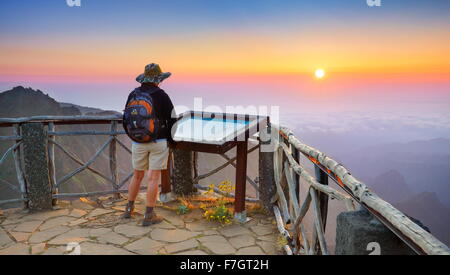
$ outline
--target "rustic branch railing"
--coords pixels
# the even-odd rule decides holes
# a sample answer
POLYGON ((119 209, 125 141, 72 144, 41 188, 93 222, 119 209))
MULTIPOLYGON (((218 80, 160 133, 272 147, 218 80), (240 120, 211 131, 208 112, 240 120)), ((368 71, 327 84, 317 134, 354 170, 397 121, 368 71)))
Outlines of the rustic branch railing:
MULTIPOLYGON (((48 138, 48 153, 47 151, 48 160, 49 176, 50 182, 54 189, 53 199, 77 197, 84 197, 113 194, 118 194, 128 192, 120 189, 132 178, 132 172, 120 181, 119 179, 117 165, 117 144, 125 149, 125 151, 131 154, 131 151, 117 137, 126 133, 123 131, 117 131, 117 125, 121 120, 121 116, 37 116, 28 118, 16 118, 12 119, 4 118, 0 118, 0 127, 7 127, 14 126, 15 134, 20 131, 20 125, 27 123, 41 123, 48 126, 47 132, 48 138), (56 141, 56 137, 73 136, 93 136, 109 136, 108 140, 97 151, 87 162, 83 162, 75 153, 69 151, 60 143, 56 141), (111 184, 112 191, 99 191, 79 193, 63 194, 58 192, 62 184, 68 181, 82 172, 87 170, 100 177, 111 184), (80 166, 76 169, 59 179, 56 179, 55 162, 55 147, 80 166), (82 125, 85 124, 111 124, 111 131, 56 131, 56 125, 82 125), (105 175, 91 166, 109 146, 110 152, 109 156, 111 176, 105 175)), ((20 185, 25 187, 25 183, 20 162, 21 161, 19 153, 21 136, 17 135, 7 137, 1 137, 1 140, 16 140, 18 141, 13 147, 9 148, 1 160, 1 165, 9 153, 15 152, 17 175, 20 185)), ((22 199, 0 201, 1 204, 27 200, 25 188, 23 188, 22 199)))
MULTIPOLYGON (((205 179, 221 171, 227 167, 232 166, 236 169, 236 164, 237 156, 231 158, 225 154, 220 154, 221 157, 227 161, 218 167, 202 175, 199 175, 197 166, 198 160, 198 153, 195 153, 193 161, 194 163, 193 168, 194 176, 193 180, 196 188, 200 190, 205 190, 203 191, 209 190, 209 187, 200 186, 199 181, 205 179)), ((253 198, 247 197, 244 199, 248 202, 259 202, 258 196, 259 192, 259 188, 257 179, 253 180, 246 174, 246 181, 253 187, 257 194, 257 198, 253 198)), ((214 192, 219 195, 232 198, 235 197, 235 193, 230 193, 224 192, 217 188, 213 188, 214 192)), ((247 155, 259 149, 260 145, 259 144, 248 150, 247 151, 247 155)))
POLYGON ((2 183, 6 184, 9 188, 19 193, 21 198, 16 199, 12 199, 0 201, 0 205, 12 203, 16 203, 21 202, 26 203, 27 199, 27 195, 24 175, 23 168, 21 164, 21 155, 20 148, 22 144, 21 140, 22 138, 20 135, 20 128, 19 124, 10 124, 13 128, 13 136, 6 136, 0 137, 0 141, 15 141, 14 145, 8 148, 0 160, 0 166, 2 165, 8 156, 8 155, 12 154, 14 159, 14 163, 16 171, 16 175, 19 185, 18 189, 15 185, 10 183, 5 180, 2 180, 2 183))
POLYGON ((363 183, 354 178, 346 168, 321 152, 299 141, 289 129, 283 128, 279 130, 280 138, 274 157, 275 181, 277 188, 277 194, 275 200, 274 212, 280 233, 289 241, 284 250, 289 254, 329 254, 325 237, 326 211, 328 204, 323 202, 320 198, 324 194, 328 197, 344 202, 346 207, 350 211, 355 209, 354 202, 358 203, 369 211, 412 249, 419 254, 449 254, 449 248, 388 203, 380 198, 366 187, 363 183), (311 206, 314 219, 312 239, 307 240, 304 223, 304 218, 311 206), (298 187, 300 183, 295 181, 296 175, 300 176, 303 183, 309 185, 309 190, 304 201, 300 206, 298 187), (316 178, 312 177, 300 163, 300 153, 313 163, 316 170, 316 178), (346 194, 340 192, 322 183, 326 183, 329 177, 344 190, 346 194), (287 230, 288 224, 293 225, 287 230), (284 195, 287 190, 288 196, 284 195), (324 174, 327 178, 323 179, 324 174))
MULTIPOLYGON (((246 180, 256 190, 257 198, 246 198, 251 202, 261 201, 265 207, 272 206, 280 234, 288 240, 284 248, 288 255, 309 254, 321 254, 326 255, 330 253, 325 236, 327 220, 328 202, 330 198, 343 202, 348 211, 355 211, 355 202, 367 209, 380 221, 418 254, 449 254, 449 249, 432 235, 413 222, 405 215, 370 191, 363 183, 354 178, 346 168, 321 152, 299 141, 290 130, 283 128, 274 134, 279 138, 273 153, 262 152, 261 145, 268 143, 264 139, 256 146, 248 150, 248 154, 259 149, 260 159, 260 178, 253 180, 247 176, 246 180), (314 219, 312 235, 308 240, 305 222, 305 217, 310 210, 314 219), (314 164, 315 177, 311 176, 307 170, 300 162, 301 154, 314 164), (302 202, 300 199, 300 184, 305 184, 308 190, 302 202), (328 178, 337 183, 345 192, 341 192, 328 185, 328 178)), ((29 200, 28 188, 23 161, 22 150, 27 136, 22 134, 22 126, 31 123, 42 125, 42 132, 47 135, 47 156, 48 178, 53 190, 50 199, 85 197, 127 193, 121 188, 132 178, 132 173, 119 180, 117 156, 118 145, 131 155, 131 150, 117 137, 125 133, 117 129, 122 116, 109 116, 105 117, 91 116, 62 117, 56 116, 37 116, 39 117, 8 119, 0 118, 0 127, 12 127, 13 135, 0 137, 0 141, 14 141, 13 145, 7 149, 0 159, 0 165, 4 165, 5 161, 9 155, 13 155, 18 183, 18 187, 1 178, 0 183, 20 194, 20 198, 0 201, 0 205, 20 202, 24 202, 26 207, 29 200), (89 171, 111 184, 113 190, 65 194, 58 193, 61 185, 83 171, 89 171), (108 136, 107 139, 87 162, 83 162, 76 154, 67 150, 56 138, 67 136, 87 136, 85 135, 108 136), (80 166, 60 179, 56 179, 55 158, 55 147, 80 166), (110 131, 56 131, 56 125, 83 125, 86 124, 103 124, 110 125, 110 131), (109 147, 109 164, 110 176, 104 174, 91 166, 109 147), (43 125, 49 126, 45 132, 43 125)), ((199 181, 215 174, 229 166, 236 166, 236 158, 221 154, 226 163, 200 176, 197 169, 198 154, 194 153, 194 161, 193 179, 198 189, 207 189, 199 185, 199 181)), ((234 194, 225 194, 216 188, 215 192, 223 195, 234 196, 234 194)), ((267 133, 274 133, 269 125, 267 133)))
MULTIPOLYGON (((209 177, 221 171, 227 167, 231 165, 231 166, 236 167, 235 161, 237 160, 237 157, 235 157, 231 158, 224 154, 221 154, 222 158, 223 158, 228 161, 227 162, 205 174, 196 176, 194 179, 194 182, 197 183, 201 180, 209 177)), ((248 175, 246 178, 248 183, 250 183, 257 192, 259 191, 259 188, 255 182, 248 175)), ((259 149, 259 145, 255 146, 246 152, 249 154, 253 152, 258 149, 259 149)), ((198 154, 196 154, 194 158, 198 158, 198 154)))
MULTIPOLYGON (((117 146, 122 147, 127 153, 131 154, 131 150, 122 142, 117 137, 121 135, 125 135, 125 131, 120 131, 117 129, 122 120, 120 115, 113 116, 38 116, 26 118, 0 118, 0 127, 9 127, 14 126, 14 131, 13 136, 0 137, 0 141, 7 141, 12 140, 17 142, 12 147, 8 149, 0 160, 0 166, 9 154, 13 153, 16 160, 17 177, 21 187, 22 199, 17 199, 0 201, 0 205, 15 202, 27 201, 25 180, 23 170, 20 163, 21 159, 19 153, 21 145, 20 126, 27 123, 40 123, 48 126, 46 133, 48 137, 47 153, 48 159, 49 179, 53 189, 52 199, 87 197, 126 193, 128 191, 121 189, 132 177, 132 171, 120 181, 117 164, 117 146), (56 141, 56 137, 66 137, 69 136, 110 136, 88 161, 84 162, 74 153, 67 150, 60 142, 56 141), (107 182, 111 184, 113 190, 107 191, 98 191, 78 193, 60 193, 59 190, 62 185, 84 171, 88 171, 100 177, 107 182), (55 163, 55 147, 59 150, 66 156, 80 166, 71 172, 58 179, 56 178, 55 163), (86 124, 111 124, 110 131, 56 131, 56 125, 84 125, 86 124), (106 150, 109 147, 109 163, 111 176, 106 175, 91 166, 106 150)), ((197 175, 194 180, 197 188, 203 190, 208 188, 198 185, 199 181, 217 173, 230 165, 235 167, 236 157, 231 158, 224 154, 220 155, 227 161, 225 164, 203 175, 197 175)), ((247 176, 247 181, 258 191, 257 181, 247 176)), ((0 182, 17 191, 14 185, 2 180, 0 182)), ((234 194, 225 194, 215 187, 214 191, 219 194, 227 196, 234 196, 234 194)), ((247 152, 250 153, 258 149, 260 146, 255 146, 247 152)), ((247 201, 255 202, 259 199, 247 198, 247 201)), ((195 154, 196 159, 199 154, 195 154)))

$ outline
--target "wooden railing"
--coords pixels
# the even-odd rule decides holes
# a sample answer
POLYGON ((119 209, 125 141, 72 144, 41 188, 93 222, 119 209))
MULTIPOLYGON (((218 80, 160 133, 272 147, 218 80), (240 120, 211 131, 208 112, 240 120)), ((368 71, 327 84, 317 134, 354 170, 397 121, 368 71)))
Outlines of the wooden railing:
POLYGON ((349 211, 356 209, 354 203, 358 203, 369 211, 382 223, 386 226, 405 243, 418 254, 449 254, 449 248, 390 204, 380 198, 352 175, 344 166, 316 149, 309 146, 297 139, 289 129, 283 128, 279 130, 280 138, 274 157, 275 180, 277 188, 277 196, 274 211, 280 233, 289 241, 284 250, 289 254, 330 254, 325 237, 325 230, 327 221, 328 199, 332 198, 343 202, 349 211), (314 221, 312 238, 308 240, 305 230, 304 218, 310 207, 313 214, 314 221), (305 167, 300 162, 300 154, 312 162, 315 168, 315 177, 311 176, 305 167), (309 188, 304 201, 300 203, 299 184, 306 184, 309 188), (328 179, 332 179, 345 193, 340 192, 328 186, 328 179))
MULTIPOLYGON (((212 170, 204 174, 199 175, 198 170, 198 154, 196 151, 194 154, 194 163, 193 167, 194 173, 194 178, 193 180, 196 188, 202 190, 207 190, 210 188, 199 185, 199 181, 207 178, 221 171, 227 167, 232 166, 236 169, 236 163, 237 157, 230 158, 227 154, 219 154, 223 159, 227 161, 227 162, 212 170)), ((246 197, 246 201, 251 202, 259 202, 259 183, 258 178, 252 180, 247 174, 246 178, 247 182, 254 188, 256 194, 256 198, 246 197)), ((221 191, 217 188, 214 188, 214 192, 220 195, 227 197, 234 197, 234 194, 221 191)), ((252 148, 247 151, 247 155, 259 149, 261 145, 257 144, 252 148)))
POLYGON ((18 183, 18 187, 15 185, 5 180, 1 179, 0 178, 0 182, 4 184, 11 189, 19 194, 20 198, 15 199, 3 200, 0 201, 0 205, 4 204, 19 203, 25 203, 27 200, 27 196, 25 180, 23 169, 21 163, 21 154, 20 147, 22 143, 20 133, 20 128, 19 124, 11 124, 13 131, 13 136, 0 136, 0 141, 13 141, 14 143, 11 147, 7 149, 0 160, 0 170, 7 157, 12 153, 14 160, 14 164, 18 183))
MULTIPOLYGON (((53 190, 53 199, 96 196, 112 194, 120 194, 128 191, 121 189, 132 177, 132 172, 123 179, 119 180, 117 164, 117 146, 123 147, 125 151, 131 154, 129 148, 122 143, 118 138, 119 135, 124 135, 125 131, 118 131, 118 125, 121 121, 121 116, 106 116, 102 117, 94 116, 38 116, 36 117, 10 119, 0 118, 0 127, 13 127, 14 131, 14 135, 9 137, 0 137, 0 140, 15 140, 16 144, 6 151, 2 159, 2 163, 10 153, 14 152, 15 165, 19 184, 21 191, 21 198, 17 199, 0 201, 0 204, 3 204, 22 201, 27 202, 28 198, 26 190, 26 184, 20 151, 20 147, 22 142, 21 129, 22 125, 28 123, 40 123, 47 126, 46 134, 48 143, 47 148, 49 180, 53 190), (107 140, 94 154, 88 161, 84 162, 78 157, 76 153, 68 151, 60 142, 56 141, 56 137, 79 136, 108 136, 107 140), (62 185, 84 171, 89 171, 111 184, 112 188, 110 191, 99 191, 79 193, 60 193, 58 191, 62 185), (80 166, 59 179, 56 178, 55 163, 55 146, 65 155, 80 166), (85 124, 110 124, 110 131, 57 131, 56 125, 82 125, 85 124), (110 175, 106 175, 90 166, 106 151, 109 147, 110 175)), ((13 184, 7 183, 11 188, 16 189, 13 184)))
MULTIPOLYGON (((73 198, 87 197, 108 195, 112 194, 116 195, 128 192, 124 187, 127 182, 132 178, 133 173, 131 171, 124 179, 119 179, 117 163, 117 147, 120 146, 131 155, 131 151, 118 137, 126 134, 123 130, 119 132, 118 127, 122 123, 122 118, 119 114, 115 116, 40 116, 25 118, 18 118, 12 119, 4 118, 0 118, 0 127, 13 127, 13 135, 0 137, 0 141, 12 140, 16 142, 12 147, 8 149, 0 160, 1 166, 10 153, 14 155, 15 163, 20 190, 15 185, 4 180, 0 179, 0 183, 5 184, 12 189, 20 192, 21 198, 17 199, 1 200, 0 205, 21 202, 27 203, 28 199, 24 169, 22 163, 20 146, 22 145, 21 125, 28 123, 39 123, 47 126, 46 132, 48 141, 47 148, 49 181, 53 189, 52 199, 73 198), (76 153, 70 151, 55 139, 57 137, 80 136, 93 136, 108 136, 108 139, 102 144, 88 161, 84 162, 80 158, 76 153), (60 187, 74 177, 84 171, 88 171, 100 177, 107 182, 111 184, 111 190, 105 191, 98 191, 78 193, 60 193, 60 187), (59 179, 56 178, 55 163, 55 148, 59 149, 63 154, 80 166, 59 179), (56 125, 87 125, 85 124, 110 125, 110 131, 57 131, 56 125), (91 166, 108 148, 109 148, 109 156, 110 175, 106 175, 91 166)), ((196 187, 201 190, 205 190, 209 188, 199 185, 199 181, 209 177, 221 171, 228 166, 236 166, 236 157, 231 158, 225 154, 220 155, 228 162, 202 175, 198 175, 197 165, 193 165, 195 174, 193 181, 196 187)), ((251 179, 247 174, 247 182, 251 184, 258 191, 257 179, 251 179)), ((219 194, 232 197, 234 194, 226 194, 216 188, 214 191, 219 194)), ((250 153, 258 149, 259 144, 248 151, 250 153)), ((198 162, 198 153, 194 153, 194 162, 198 162)), ((247 198, 247 201, 256 202, 258 198, 247 198)))
MULTIPOLYGON (((356 210, 355 204, 358 204, 370 211, 373 215, 418 254, 449 254, 448 247, 412 221, 408 217, 380 198, 354 177, 345 167, 321 152, 303 143, 295 137, 290 130, 283 128, 274 132, 279 139, 275 144, 275 151, 268 154, 273 157, 273 170, 261 168, 261 158, 272 160, 267 153, 260 153, 260 179, 252 179, 247 176, 247 182, 256 189, 257 198, 247 198, 247 201, 259 201, 265 206, 272 206, 280 234, 288 241, 284 248, 287 254, 330 254, 325 235, 329 198, 341 201, 349 211, 356 210), (312 236, 308 239, 306 228, 305 217, 310 210, 313 216, 313 225, 312 236), (300 163, 301 154, 313 163, 315 176, 311 176, 305 166, 300 163), (302 202, 300 198, 300 184, 309 188, 302 202), (344 192, 337 190, 328 185, 329 179, 335 182, 344 192)), ((46 125, 47 129, 43 131, 47 137, 46 154, 49 180, 53 189, 49 199, 97 196, 128 192, 121 188, 132 178, 132 173, 120 180, 117 165, 117 147, 122 147, 126 152, 131 153, 130 149, 117 138, 125 132, 117 130, 121 120, 121 116, 109 116, 105 117, 91 116, 61 117, 47 116, 10 119, 0 118, 0 127, 13 127, 12 136, 0 136, 0 141, 14 141, 0 159, 0 169, 9 155, 13 154, 18 186, 1 179, 0 184, 4 184, 19 193, 20 198, 0 201, 0 205, 4 204, 22 202, 26 204, 29 200, 29 188, 23 163, 23 148, 22 126, 31 123, 46 125), (88 161, 84 162, 74 153, 67 150, 55 137, 84 135, 108 136, 107 140, 88 161), (59 193, 57 188, 83 171, 88 171, 100 177, 111 184, 111 190, 80 193, 59 193), (55 147, 81 166, 59 179, 56 179, 55 162, 55 147), (110 125, 110 131, 57 131, 56 125, 82 125, 85 124, 102 124, 110 125), (109 176, 91 167, 92 163, 109 147, 109 176)), ((198 184, 200 180, 211 176, 229 166, 236 166, 236 157, 232 158, 225 154, 220 155, 226 163, 202 175, 198 175, 197 164, 193 165, 194 169, 193 182, 200 189, 206 189, 198 184)), ((259 144, 248 150, 248 154, 261 148, 261 139, 259 144)), ((198 154, 194 153, 194 163, 198 162, 198 154)), ((216 193, 222 193, 217 188, 216 193)), ((221 194, 230 196, 234 194, 221 194)))

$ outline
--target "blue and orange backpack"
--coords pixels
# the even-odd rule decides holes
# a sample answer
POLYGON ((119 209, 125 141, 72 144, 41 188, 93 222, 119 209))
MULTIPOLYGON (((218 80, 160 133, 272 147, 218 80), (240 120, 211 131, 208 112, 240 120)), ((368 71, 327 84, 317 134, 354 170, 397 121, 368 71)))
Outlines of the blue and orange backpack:
POLYGON ((151 94, 159 90, 156 90, 149 92, 143 92, 140 88, 136 88, 130 95, 125 108, 123 116, 123 126, 128 136, 134 141, 138 143, 146 143, 151 142, 157 139, 160 128, 160 122, 156 115, 151 94))

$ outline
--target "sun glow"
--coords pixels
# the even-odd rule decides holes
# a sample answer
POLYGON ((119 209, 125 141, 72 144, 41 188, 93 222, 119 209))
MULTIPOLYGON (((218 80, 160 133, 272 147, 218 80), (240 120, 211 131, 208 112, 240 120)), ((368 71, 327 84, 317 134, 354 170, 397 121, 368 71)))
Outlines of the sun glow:
POLYGON ((315 76, 317 79, 321 79, 325 76, 326 72, 322 69, 317 69, 315 72, 315 76))

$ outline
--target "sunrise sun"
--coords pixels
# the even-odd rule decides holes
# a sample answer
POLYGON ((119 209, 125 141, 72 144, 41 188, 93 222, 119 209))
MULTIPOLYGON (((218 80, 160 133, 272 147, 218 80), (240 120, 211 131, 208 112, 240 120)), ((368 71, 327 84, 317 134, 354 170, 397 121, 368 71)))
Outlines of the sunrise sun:
POLYGON ((326 73, 324 69, 320 69, 320 68, 315 71, 315 76, 317 79, 321 79, 324 78, 325 74, 326 76, 326 73))

